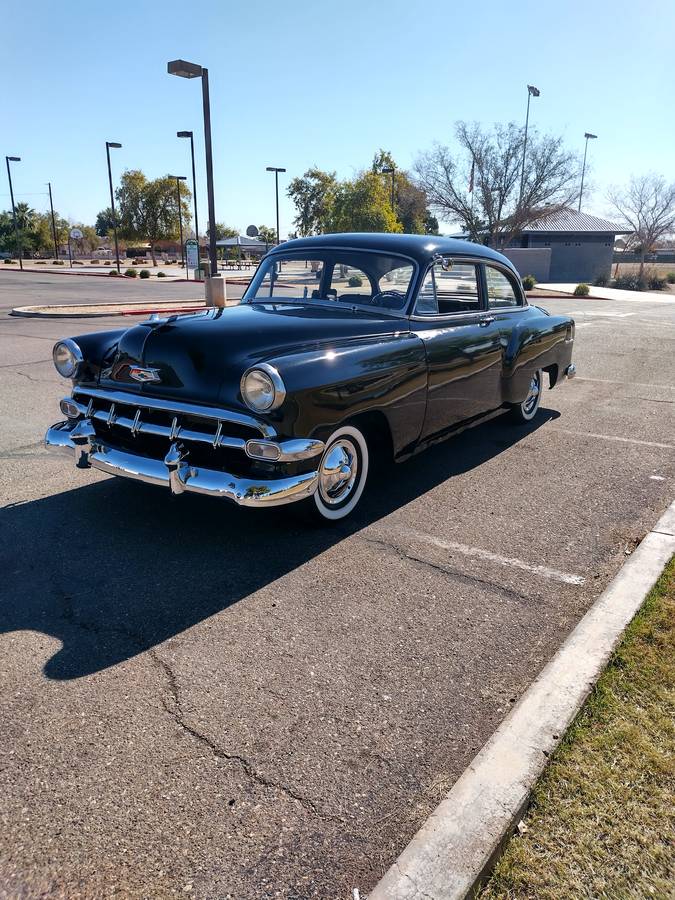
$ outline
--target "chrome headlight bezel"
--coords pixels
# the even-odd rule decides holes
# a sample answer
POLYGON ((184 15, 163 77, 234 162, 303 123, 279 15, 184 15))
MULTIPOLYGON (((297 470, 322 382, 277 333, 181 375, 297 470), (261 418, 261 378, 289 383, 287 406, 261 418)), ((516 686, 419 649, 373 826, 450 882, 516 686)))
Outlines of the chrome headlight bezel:
POLYGON ((242 398, 247 407, 256 413, 261 414, 268 413, 280 407, 286 397, 286 391, 284 383, 278 370, 272 365, 265 363, 260 363, 251 367, 244 372, 240 381, 240 390, 242 398), (257 404, 252 398, 251 385, 246 382, 252 375, 257 375, 271 387, 271 401, 265 405, 257 404))
POLYGON ((65 378, 73 378, 77 375, 84 360, 82 352, 76 342, 71 339, 66 339, 57 342, 53 348, 52 354, 55 367, 58 373, 65 378), (62 348, 67 355, 62 359, 60 364, 57 360, 57 355, 62 348))

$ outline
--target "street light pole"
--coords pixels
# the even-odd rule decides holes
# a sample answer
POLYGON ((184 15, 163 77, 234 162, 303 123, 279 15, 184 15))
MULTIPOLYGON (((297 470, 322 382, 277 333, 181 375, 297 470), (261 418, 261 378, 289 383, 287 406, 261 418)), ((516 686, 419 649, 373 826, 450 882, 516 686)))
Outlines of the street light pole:
POLYGON ((278 173, 285 173, 286 169, 282 167, 267 166, 266 171, 275 173, 276 206, 276 242, 279 246, 280 240, 279 211, 279 201, 278 178, 278 173))
POLYGON ((170 175, 167 177, 175 179, 176 183, 177 200, 179 223, 179 229, 181 252, 181 266, 185 267, 186 264, 184 250, 182 219, 182 214, 180 190, 180 181, 185 181, 187 177, 183 176, 170 175))
POLYGON ((582 170, 580 190, 578 207, 578 211, 581 212, 581 206, 584 183, 585 172, 587 155, 588 143, 589 139, 597 139, 597 135, 588 132, 584 134, 586 140, 582 170))
POLYGON ((539 97, 540 93, 539 89, 532 85, 527 85, 528 91, 527 109, 526 118, 524 139, 520 186, 519 203, 521 202, 524 189, 525 165, 527 143, 529 120, 530 99, 532 96, 539 97))
POLYGON ((48 184, 49 195, 53 237, 55 253, 55 259, 58 260, 58 245, 56 228, 54 211, 53 204, 51 184, 49 181, 48 184))
POLYGON ((193 131, 177 131, 177 137, 181 138, 185 138, 189 137, 190 141, 191 151, 192 177, 193 185, 193 199, 195 222, 195 235, 199 249, 199 234, 196 185, 195 164, 194 146, 193 131))
POLYGON ((113 221, 114 238, 116 258, 116 263, 118 275, 121 274, 117 228, 117 222, 114 203, 114 197, 112 180, 110 156, 110 148, 117 149, 122 147, 121 143, 115 142, 110 142, 106 141, 106 148, 110 195, 111 209, 113 221))
POLYGON ((209 228, 209 249, 211 276, 217 275, 216 232, 212 150, 208 70, 199 65, 182 60, 172 60, 167 65, 167 73, 189 79, 201 76, 202 82, 202 91, 204 126, 207 185, 209 228))
POLYGON ((13 222, 16 243, 19 255, 19 259, 20 269, 23 270, 22 251, 20 236, 16 217, 16 213, 10 167, 10 162, 20 162, 22 158, 10 156, 6 156, 6 162, 12 208, 13 222))

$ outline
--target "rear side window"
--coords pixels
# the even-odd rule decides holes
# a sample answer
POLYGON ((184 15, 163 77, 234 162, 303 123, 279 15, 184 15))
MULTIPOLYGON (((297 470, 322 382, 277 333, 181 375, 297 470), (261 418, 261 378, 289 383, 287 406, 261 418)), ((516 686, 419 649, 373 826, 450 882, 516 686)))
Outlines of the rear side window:
POLYGON ((498 309, 516 307, 523 305, 520 294, 514 282, 501 271, 489 265, 485 265, 485 269, 488 299, 488 306, 492 309, 498 309))
POLYGON ((448 315, 456 313, 476 312, 480 310, 477 266, 469 263, 454 263, 451 259, 434 263, 428 270, 419 292, 415 310, 416 315, 448 315))

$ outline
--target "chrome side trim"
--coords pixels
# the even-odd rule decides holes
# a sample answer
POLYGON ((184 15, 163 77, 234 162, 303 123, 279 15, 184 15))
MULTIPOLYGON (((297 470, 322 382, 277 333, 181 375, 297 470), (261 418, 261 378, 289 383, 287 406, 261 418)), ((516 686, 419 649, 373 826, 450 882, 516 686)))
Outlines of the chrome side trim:
POLYGON ((158 398, 123 391, 75 386, 73 390, 73 397, 78 396, 101 399, 114 403, 158 410, 173 414, 187 414, 255 428, 263 437, 272 439, 276 437, 277 433, 274 427, 248 414, 216 407, 202 406, 170 399, 158 398))
MULTIPOLYGON (((241 506, 255 507, 283 505, 310 497, 317 490, 318 476, 317 471, 276 479, 257 479, 240 477, 224 472, 190 466, 186 453, 180 445, 174 443, 163 461, 111 448, 98 438, 92 438, 85 468, 91 466, 107 473, 167 487, 175 494, 193 492, 230 500, 241 506)), ((74 429, 72 423, 60 422, 51 427, 45 435, 45 447, 76 454, 76 445, 72 439, 74 429)))

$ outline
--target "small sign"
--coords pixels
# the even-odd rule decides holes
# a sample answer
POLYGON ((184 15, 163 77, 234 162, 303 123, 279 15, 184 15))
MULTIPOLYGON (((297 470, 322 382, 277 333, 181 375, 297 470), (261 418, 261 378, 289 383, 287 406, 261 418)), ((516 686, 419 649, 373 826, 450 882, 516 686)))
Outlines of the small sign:
POLYGON ((83 232, 78 228, 72 228, 70 231, 70 238, 73 240, 79 240, 83 238, 83 232))
POLYGON ((196 269, 199 265, 199 246, 197 241, 193 239, 186 240, 186 247, 187 269, 196 269))
POLYGON ((257 237, 259 233, 259 229, 254 225, 249 225, 246 230, 246 235, 252 238, 257 237))

